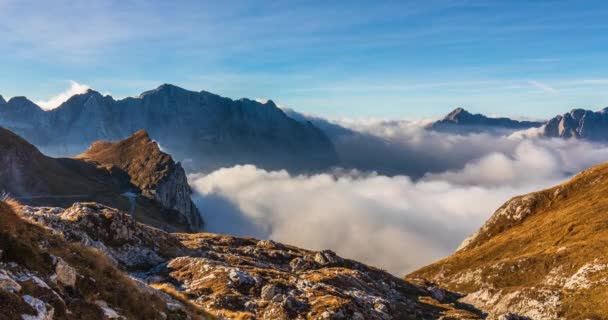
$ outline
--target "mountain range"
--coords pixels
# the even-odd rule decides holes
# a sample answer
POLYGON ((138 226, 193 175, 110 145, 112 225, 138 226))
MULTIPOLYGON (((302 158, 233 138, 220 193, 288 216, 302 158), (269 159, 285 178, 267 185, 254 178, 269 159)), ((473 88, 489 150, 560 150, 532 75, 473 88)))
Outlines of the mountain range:
POLYGON ((116 141, 127 137, 142 128, 164 148, 183 161, 184 165, 196 171, 210 171, 221 167, 239 164, 253 164, 265 169, 288 169, 299 172, 325 169, 337 164, 338 159, 331 142, 323 132, 311 124, 299 122, 290 118, 270 100, 264 104, 248 99, 232 100, 205 91, 197 92, 167 84, 143 93, 138 97, 116 100, 92 90, 73 96, 54 110, 45 111, 25 97, 14 97, 8 101, 0 100, 0 125, 20 135, 49 154, 62 156, 80 153, 94 141, 116 141))
POLYGON ((545 123, 536 121, 519 121, 504 117, 496 118, 488 117, 481 114, 473 114, 462 108, 456 108, 442 119, 432 123, 428 128, 436 131, 453 132, 480 132, 494 130, 521 130, 541 126, 545 123))
POLYGON ((442 119, 434 122, 426 127, 431 130, 455 133, 488 132, 500 132, 522 130, 533 128, 539 128, 539 132, 540 136, 555 138, 563 138, 567 139, 572 138, 583 139, 593 141, 608 141, 608 108, 595 111, 580 109, 574 109, 569 112, 554 117, 546 121, 519 121, 504 117, 498 118, 487 117, 481 114, 472 114, 462 108, 456 108, 442 119))

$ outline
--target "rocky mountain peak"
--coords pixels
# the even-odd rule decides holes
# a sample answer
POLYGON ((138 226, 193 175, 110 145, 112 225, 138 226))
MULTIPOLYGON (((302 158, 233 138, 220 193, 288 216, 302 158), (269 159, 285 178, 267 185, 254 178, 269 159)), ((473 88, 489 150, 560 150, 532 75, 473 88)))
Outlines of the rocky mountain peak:
POLYGON ((157 143, 153 141, 145 130, 139 130, 126 139, 116 142, 96 142, 84 153, 75 157, 107 166, 116 166, 128 174, 131 179, 131 183, 141 189, 142 195, 151 199, 158 201, 166 207, 178 211, 181 219, 189 224, 193 232, 202 229, 203 222, 197 209, 190 199, 191 190, 188 184, 185 172, 181 165, 173 160, 171 156, 161 151, 157 143))
POLYGON ((458 107, 444 117, 444 120, 457 121, 462 118, 470 117, 472 114, 467 111, 463 108, 462 107, 458 107))
POLYGON ((7 103, 3 96, 1 94, 0 96, 0 104, 6 104, 7 103))
POLYGON ((12 107, 24 110, 41 111, 43 110, 36 104, 27 98, 23 96, 18 96, 10 99, 6 104, 12 107))

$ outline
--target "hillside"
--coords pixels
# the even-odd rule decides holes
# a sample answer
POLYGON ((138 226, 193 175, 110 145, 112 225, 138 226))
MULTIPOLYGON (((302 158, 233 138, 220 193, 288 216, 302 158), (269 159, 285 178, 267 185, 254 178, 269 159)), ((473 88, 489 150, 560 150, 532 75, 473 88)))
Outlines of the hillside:
POLYGON ((69 242, 49 229, 27 222, 20 217, 21 206, 13 200, 1 199, 0 204, 0 318, 5 320, 52 319, 143 319, 173 320, 190 319, 211 319, 211 317, 198 308, 152 288, 122 272, 98 251, 79 244, 69 242))
POLYGON ((331 142, 323 132, 310 123, 301 123, 290 118, 270 100, 264 104, 248 99, 232 100, 205 91, 197 92, 167 84, 143 93, 138 97, 116 100, 92 90, 82 94, 74 95, 56 109, 45 111, 24 97, 14 98, 5 103, 0 103, 0 125, 9 128, 46 152, 55 155, 70 155, 83 152, 94 141, 115 141, 124 139, 139 130, 144 129, 176 158, 186 161, 192 170, 209 171, 222 167, 250 163, 268 169, 288 169, 299 172, 325 169, 339 163, 331 142))
POLYGON ((9 130, 0 127, 0 193, 7 193, 25 203, 35 205, 47 205, 68 207, 77 201, 94 201, 106 204, 132 213, 136 219, 161 228, 184 231, 199 231, 203 225, 199 212, 190 200, 190 192, 185 175, 184 170, 167 155, 161 152, 156 144, 143 132, 116 144, 120 146, 128 145, 128 148, 114 148, 112 144, 97 143, 94 147, 94 153, 76 158, 52 158, 44 155, 35 147, 9 130), (124 160, 139 153, 139 157, 131 161, 124 160), (99 162, 92 161, 95 156, 101 157, 99 162), (125 167, 132 162, 134 167, 125 167))
POLYGON ((451 256, 421 269, 407 276, 408 279, 425 279, 451 290, 468 294, 461 301, 472 304, 490 313, 493 318, 508 312, 536 319, 605 319, 608 314, 608 306, 605 302, 608 298, 608 197, 608 164, 603 164, 582 172, 567 182, 549 189, 513 198, 500 207, 477 233, 465 240, 458 251, 451 256))
POLYGON ((80 203, 66 209, 22 206, 21 213, 23 219, 48 228, 64 236, 67 240, 90 245, 109 259, 112 263, 155 288, 172 294, 192 303, 222 319, 437 319, 480 319, 479 312, 463 304, 454 302, 456 295, 435 287, 420 287, 363 264, 342 258, 330 251, 315 252, 271 241, 204 233, 192 234, 172 234, 137 223, 129 216, 115 209, 94 203, 80 203))

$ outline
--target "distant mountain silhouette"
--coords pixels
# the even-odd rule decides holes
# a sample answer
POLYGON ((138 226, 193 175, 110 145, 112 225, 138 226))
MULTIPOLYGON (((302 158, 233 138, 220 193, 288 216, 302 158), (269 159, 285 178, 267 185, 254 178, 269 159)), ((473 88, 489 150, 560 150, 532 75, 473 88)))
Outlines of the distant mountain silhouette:
POLYGON ((596 141, 604 141, 608 140, 608 107, 596 112, 588 110, 578 109, 574 109, 568 113, 554 117, 547 122, 543 132, 546 137, 576 138, 585 139, 596 141))
POLYGON ((310 123, 301 123, 290 118, 270 100, 264 104, 248 99, 232 100, 204 91, 196 92, 165 84, 153 90, 142 93, 139 97, 116 100, 92 90, 72 97, 55 109, 46 112, 25 97, 12 98, 8 102, 0 101, 0 125, 10 129, 50 154, 61 155, 81 153, 91 143, 98 140, 115 141, 125 138, 143 128, 164 148, 179 159, 183 159, 184 165, 194 170, 209 171, 226 166, 249 163, 268 169, 287 169, 297 171, 311 171, 325 169, 338 163, 338 158, 330 140, 323 132, 310 123))
POLYGON ((453 132, 457 133, 460 132, 474 132, 509 130, 519 130, 542 126, 545 122, 531 121, 519 121, 504 117, 496 118, 488 117, 481 114, 473 114, 462 108, 457 108, 441 119, 431 124, 428 128, 436 131, 453 132))

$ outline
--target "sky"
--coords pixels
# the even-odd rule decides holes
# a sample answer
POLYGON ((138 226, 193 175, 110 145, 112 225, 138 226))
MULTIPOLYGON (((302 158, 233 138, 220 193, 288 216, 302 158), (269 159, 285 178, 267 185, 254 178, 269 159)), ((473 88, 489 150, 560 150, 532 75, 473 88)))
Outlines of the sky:
POLYGON ((0 92, 5 98, 24 95, 49 107, 56 105, 68 93, 90 87, 118 98, 133 96, 164 83, 171 83, 192 90, 205 90, 233 98, 268 98, 293 109, 332 118, 359 117, 416 119, 438 117, 457 107, 492 115, 537 118, 547 118, 575 107, 598 109, 608 106, 608 4, 604 1, 324 1, 120 1, 106 0, 68 1, 0 0, 0 92))

